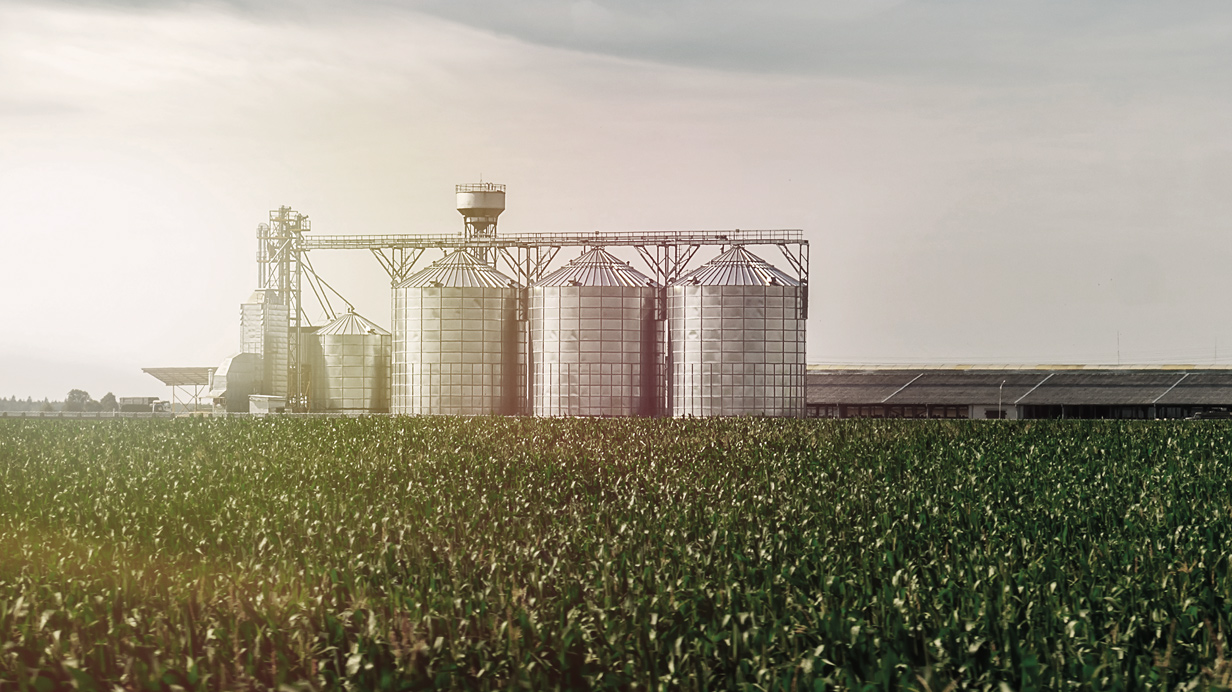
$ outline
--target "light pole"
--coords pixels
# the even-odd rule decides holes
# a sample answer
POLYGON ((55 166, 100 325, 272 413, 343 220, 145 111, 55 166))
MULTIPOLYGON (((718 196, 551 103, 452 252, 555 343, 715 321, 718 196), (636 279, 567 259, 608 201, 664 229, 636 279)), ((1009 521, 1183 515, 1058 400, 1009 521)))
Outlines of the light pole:
POLYGON ((1005 382, 1004 378, 999 387, 998 402, 998 418, 1002 419, 1006 418, 1004 410, 1002 408, 1002 393, 1005 382))

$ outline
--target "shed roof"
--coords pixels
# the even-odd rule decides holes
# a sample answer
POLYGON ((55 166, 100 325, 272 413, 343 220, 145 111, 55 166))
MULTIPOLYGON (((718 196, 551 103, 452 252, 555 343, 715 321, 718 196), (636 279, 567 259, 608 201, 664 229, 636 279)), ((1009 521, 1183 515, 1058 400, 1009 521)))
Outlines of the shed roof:
POLYGON ((1012 369, 910 369, 820 369, 810 368, 807 375, 807 401, 816 404, 903 404, 976 405, 1000 402, 1011 405, 1232 405, 1232 373, 1227 370, 1177 369, 1170 368, 1125 370, 1051 369, 1034 368, 1012 369))
POLYGON ((813 403, 874 404, 881 402, 912 381, 919 373, 908 371, 885 370, 879 371, 865 370, 863 371, 840 371, 808 372, 806 398, 808 402, 813 403))
POLYGON ((156 367, 152 368, 142 368, 143 372, 153 376, 168 386, 203 386, 209 384, 210 376, 214 371, 215 367, 156 367))
POLYGON ((1187 376, 1177 382, 1175 386, 1161 396, 1155 404, 1159 405, 1232 405, 1232 372, 1220 371, 1196 371, 1187 373, 1187 376))
POLYGON ((1155 402, 1183 377, 1185 373, 1159 371, 1111 371, 1095 372, 1071 371, 1054 373, 1036 389, 1014 403, 1024 405, 1149 405, 1155 402))
POLYGON ((950 372, 940 371, 923 371, 914 381, 890 398, 887 403, 912 404, 979 404, 1001 402, 1010 403, 1026 395, 1048 377, 1046 373, 1030 372, 1019 373, 1011 372, 961 371, 950 372))

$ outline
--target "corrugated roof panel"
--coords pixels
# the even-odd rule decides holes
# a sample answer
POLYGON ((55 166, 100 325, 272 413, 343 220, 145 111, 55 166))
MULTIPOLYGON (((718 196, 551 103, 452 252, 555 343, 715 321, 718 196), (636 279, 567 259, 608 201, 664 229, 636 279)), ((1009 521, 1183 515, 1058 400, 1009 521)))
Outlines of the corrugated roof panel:
POLYGON ((535 286, 606 286, 643 287, 656 285, 654 281, 601 248, 594 248, 536 282, 535 286))
POLYGON ((886 403, 891 404, 930 404, 947 405, 1004 403, 1009 404, 1026 395, 1048 378, 1049 374, 1030 371, 1024 373, 971 370, 952 371, 920 371, 911 384, 893 395, 886 403))
POLYGON ((317 335, 365 335, 369 334, 382 335, 390 335, 390 333, 371 321, 353 312, 350 312, 339 317, 328 324, 316 330, 317 335))
POLYGON ((845 372, 807 373, 806 400, 812 403, 873 404, 880 403, 913 380, 920 373, 908 371, 843 371, 845 372))
POLYGON ((1184 373, 1151 371, 1123 372, 1060 371, 1016 403, 1023 405, 1149 405, 1166 392, 1184 373))
POLYGON ((799 282, 769 263, 740 246, 734 246, 706 264, 678 279, 673 285, 742 286, 797 286, 799 282))
POLYGON ((1232 373, 1220 372, 1195 372, 1181 380, 1175 386, 1160 397, 1155 403, 1159 405, 1217 405, 1226 406, 1232 404, 1232 373))
POLYGON ((476 287, 505 288, 517 285, 512 279, 484 263, 465 250, 457 250, 405 280, 399 287, 439 287, 462 288, 476 287))

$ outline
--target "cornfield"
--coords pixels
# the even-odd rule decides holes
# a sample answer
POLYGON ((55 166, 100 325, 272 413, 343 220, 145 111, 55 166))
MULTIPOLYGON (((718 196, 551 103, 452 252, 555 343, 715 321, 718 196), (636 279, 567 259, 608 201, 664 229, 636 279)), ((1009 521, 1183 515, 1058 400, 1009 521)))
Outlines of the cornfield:
POLYGON ((858 421, 394 418, 355 419, 0 421, 0 689, 672 689, 827 690, 1227 689, 1232 683, 1232 451, 1232 428, 1219 423, 858 421))

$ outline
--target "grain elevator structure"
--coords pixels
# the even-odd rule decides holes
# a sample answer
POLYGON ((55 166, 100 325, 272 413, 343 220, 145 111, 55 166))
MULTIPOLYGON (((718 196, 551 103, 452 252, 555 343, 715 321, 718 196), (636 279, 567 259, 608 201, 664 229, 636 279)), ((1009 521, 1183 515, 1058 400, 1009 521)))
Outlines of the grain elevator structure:
MULTIPOLYGON (((506 187, 491 182, 456 186, 457 209, 464 219, 461 232, 435 234, 312 235, 307 217, 283 206, 258 228, 259 288, 241 309, 243 363, 211 395, 224 402, 226 387, 286 399, 287 411, 344 414, 600 416, 804 416, 805 326, 808 310, 808 243, 800 230, 765 230, 538 233, 498 234, 496 225, 505 208, 506 187), (388 275, 392 292, 392 319, 389 331, 351 311, 338 315, 329 298, 342 299, 314 270, 309 255, 326 250, 369 251, 388 275), (313 326, 304 307, 315 298, 328 318, 322 326, 313 326), (778 251, 787 266, 776 267, 750 249, 778 251), (715 257, 697 267, 689 266, 703 248, 715 257), (425 255, 440 258, 418 269, 425 255)), ((226 411, 243 410, 235 401, 227 401, 226 411)))

